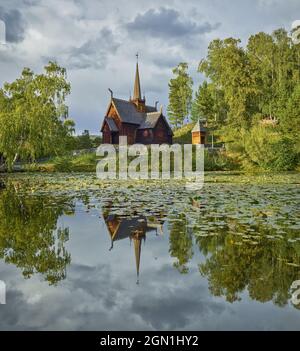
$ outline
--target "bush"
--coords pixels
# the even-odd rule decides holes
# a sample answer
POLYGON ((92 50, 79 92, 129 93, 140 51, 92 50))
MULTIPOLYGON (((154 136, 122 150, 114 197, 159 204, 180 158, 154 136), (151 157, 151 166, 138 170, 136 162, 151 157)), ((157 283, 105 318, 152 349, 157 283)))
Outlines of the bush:
POLYGON ((296 152, 294 143, 291 139, 285 138, 284 138, 279 141, 273 145, 274 158, 272 162, 269 164, 269 168, 275 171, 290 171, 295 169, 296 168, 299 161, 299 154, 296 152))
POLYGON ((61 157, 57 157, 53 160, 54 164, 54 167, 55 171, 62 172, 70 172, 72 169, 72 164, 71 160, 68 156, 65 156, 61 157))
POLYGON ((221 171, 238 170, 240 167, 238 162, 236 162, 224 152, 209 152, 205 149, 205 164, 204 162, 205 171, 221 171))
POLYGON ((29 171, 54 172, 92 172, 96 171, 96 153, 86 153, 88 154, 83 154, 76 156, 58 156, 51 159, 44 163, 36 164, 34 166, 30 165, 26 165, 25 170, 29 171))
POLYGON ((264 170, 275 171, 286 171, 295 169, 299 160, 294 141, 281 135, 281 134, 277 132, 276 127, 265 127, 262 126, 258 127, 254 127, 246 134, 244 142, 246 160, 246 164, 249 160, 254 165, 264 170))
POLYGON ((173 142, 173 143, 186 144, 191 144, 192 142, 192 136, 191 132, 194 126, 194 123, 191 123, 186 125, 181 128, 174 131, 173 142))

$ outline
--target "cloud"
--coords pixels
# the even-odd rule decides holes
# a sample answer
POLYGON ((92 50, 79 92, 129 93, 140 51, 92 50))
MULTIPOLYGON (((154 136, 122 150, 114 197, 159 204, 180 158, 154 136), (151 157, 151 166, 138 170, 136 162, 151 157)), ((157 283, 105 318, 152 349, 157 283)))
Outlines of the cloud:
MULTIPOLYGON (((65 52, 61 52, 59 61, 66 67, 70 69, 86 69, 90 68, 95 69, 101 69, 105 68, 107 63, 107 59, 110 54, 115 54, 120 44, 116 41, 114 36, 111 30, 107 29, 102 29, 98 36, 94 39, 88 40, 78 47, 67 48, 65 52)), ((43 57, 43 61, 55 60, 55 57, 43 57)))
POLYGON ((205 22, 198 24, 195 22, 182 18, 178 11, 170 8, 160 7, 158 10, 150 9, 143 14, 139 13, 132 22, 127 23, 126 27, 128 31, 137 33, 150 35, 154 37, 167 38, 172 38, 181 37, 189 35, 193 35, 209 33, 220 26, 220 24, 210 24, 209 22, 205 22))
POLYGON ((5 11, 1 6, 0 9, 0 19, 5 22, 6 28, 6 38, 7 42, 14 43, 18 43, 24 40, 25 32, 26 23, 20 11, 15 9, 9 10, 10 11, 5 11))
POLYGON ((69 52, 69 62, 68 66, 72 68, 79 68, 79 69, 92 67, 93 68, 105 68, 107 60, 107 55, 116 53, 120 43, 117 43, 111 30, 107 29, 102 29, 99 36, 95 39, 90 40, 86 42, 78 48, 72 48, 69 52))

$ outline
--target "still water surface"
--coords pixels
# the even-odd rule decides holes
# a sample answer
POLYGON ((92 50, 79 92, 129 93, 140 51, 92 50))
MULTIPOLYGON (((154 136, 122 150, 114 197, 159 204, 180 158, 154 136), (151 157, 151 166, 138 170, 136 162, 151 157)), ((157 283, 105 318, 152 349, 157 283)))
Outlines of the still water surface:
POLYGON ((21 191, 20 184, 7 185, 0 193, 0 279, 7 284, 6 305, 0 305, 0 329, 51 330, 125 330, 185 329, 196 330, 265 329, 269 330, 300 329, 300 306, 293 305, 291 284, 300 278, 300 185, 262 185, 208 184, 197 194, 186 194, 178 188, 126 186, 114 188, 110 186, 99 188, 48 191, 44 189, 21 191))

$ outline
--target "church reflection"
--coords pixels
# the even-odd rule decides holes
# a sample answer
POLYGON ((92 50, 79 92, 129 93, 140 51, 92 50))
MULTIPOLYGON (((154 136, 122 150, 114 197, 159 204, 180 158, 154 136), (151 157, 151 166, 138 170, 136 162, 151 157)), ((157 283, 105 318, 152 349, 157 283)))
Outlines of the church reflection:
POLYGON ((134 251, 137 280, 137 284, 139 284, 140 265, 141 261, 142 243, 145 244, 147 235, 155 233, 156 237, 163 234, 163 228, 162 230, 163 223, 162 216, 157 217, 135 216, 122 216, 110 213, 110 207, 107 207, 103 212, 103 217, 105 221, 110 237, 111 243, 109 250, 113 250, 115 243, 121 240, 129 239, 132 247, 133 245, 134 251))

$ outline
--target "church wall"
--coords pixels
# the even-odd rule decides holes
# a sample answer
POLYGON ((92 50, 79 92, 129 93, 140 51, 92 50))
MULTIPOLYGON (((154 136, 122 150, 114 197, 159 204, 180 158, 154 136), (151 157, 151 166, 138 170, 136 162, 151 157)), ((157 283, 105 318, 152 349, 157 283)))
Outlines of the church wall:
POLYGON ((172 144, 172 136, 168 135, 168 128, 166 124, 162 118, 160 118, 153 131, 154 134, 153 143, 158 144, 162 144, 166 143, 168 144, 172 144))
POLYGON ((202 132, 193 132, 192 135, 192 144, 205 144, 206 142, 206 133, 202 132))
POLYGON ((137 133, 136 138, 136 142, 138 143, 147 144, 145 145, 153 143, 153 130, 151 129, 146 129, 142 130, 138 130, 137 133))
POLYGON ((111 135, 110 130, 107 124, 108 123, 105 123, 103 129, 102 133, 103 139, 103 143, 111 143, 111 135))
POLYGON ((121 129, 121 130, 120 136, 127 136, 127 143, 130 145, 135 143, 136 141, 136 133, 138 126, 136 125, 129 124, 123 123, 121 129))

